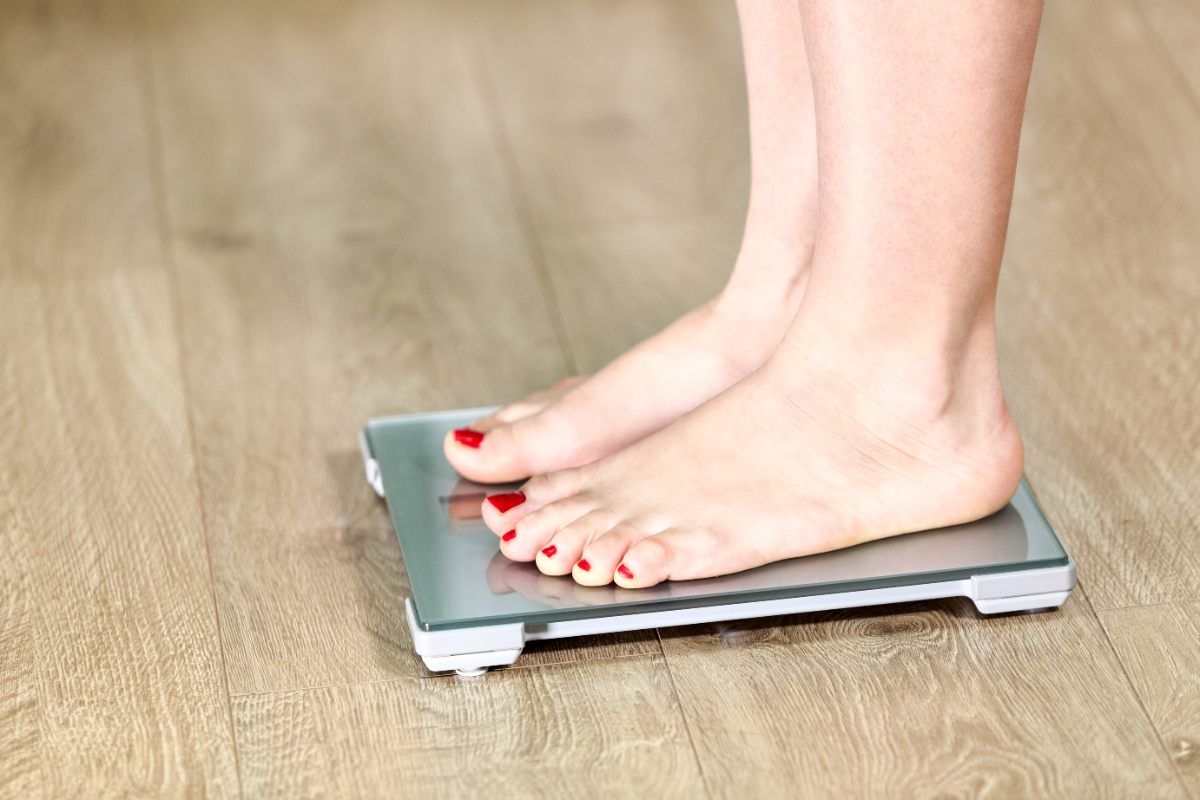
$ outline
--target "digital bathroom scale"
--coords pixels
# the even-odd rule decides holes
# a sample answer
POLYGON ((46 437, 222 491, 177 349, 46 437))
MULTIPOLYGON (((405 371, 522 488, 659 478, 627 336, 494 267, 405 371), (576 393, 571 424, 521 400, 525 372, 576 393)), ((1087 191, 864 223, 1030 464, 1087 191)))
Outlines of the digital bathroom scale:
POLYGON ((360 436, 369 484, 386 500, 399 539, 412 591, 405 605, 415 648, 430 670, 474 675, 515 661, 528 641, 959 596, 967 596, 984 615, 1062 606, 1075 584, 1075 567, 1046 520, 1024 479, 1012 502, 991 517, 970 524, 898 536, 829 553, 797 558, 718 578, 665 583, 646 589, 578 586, 570 576, 543 576, 532 563, 511 562, 499 552, 499 539, 481 522, 480 505, 485 495, 515 487, 477 484, 460 478, 444 458, 442 444, 445 434, 491 412, 485 408, 372 419, 360 436))

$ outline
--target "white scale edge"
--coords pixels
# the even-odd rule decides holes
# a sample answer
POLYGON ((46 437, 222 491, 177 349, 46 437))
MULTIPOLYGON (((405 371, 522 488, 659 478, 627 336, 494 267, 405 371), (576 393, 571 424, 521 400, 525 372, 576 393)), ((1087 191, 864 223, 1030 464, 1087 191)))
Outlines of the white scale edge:
POLYGON ((957 580, 736 603, 542 623, 512 623, 427 632, 419 626, 411 598, 406 600, 406 611, 415 650, 432 672, 455 670, 465 676, 481 675, 489 668, 513 664, 524 649, 525 642, 811 612, 955 597, 970 598, 980 613, 993 614, 1056 608, 1066 601, 1075 585, 1075 564, 1071 560, 1065 566, 983 574, 957 580))

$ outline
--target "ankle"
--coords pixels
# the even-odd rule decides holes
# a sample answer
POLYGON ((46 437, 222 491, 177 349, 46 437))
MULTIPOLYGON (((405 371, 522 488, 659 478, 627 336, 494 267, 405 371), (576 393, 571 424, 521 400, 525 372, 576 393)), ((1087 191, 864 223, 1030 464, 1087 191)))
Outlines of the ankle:
POLYGON ((793 319, 807 287, 811 257, 811 247, 763 235, 747 236, 744 240, 730 277, 714 304, 722 314, 742 324, 758 324, 780 321, 786 327, 793 319))
MULTIPOLYGON (((971 435, 1011 424, 1001 388, 993 322, 985 318, 968 331, 949 339, 935 339, 918 332, 891 332, 856 326, 817 324, 819 316, 810 314, 807 300, 776 353, 780 375, 793 375, 807 384, 807 376, 816 375, 821 382, 845 387, 848 395, 855 395, 910 424, 936 426, 949 421, 971 435)), ((796 386, 796 391, 811 391, 811 386, 796 386)))

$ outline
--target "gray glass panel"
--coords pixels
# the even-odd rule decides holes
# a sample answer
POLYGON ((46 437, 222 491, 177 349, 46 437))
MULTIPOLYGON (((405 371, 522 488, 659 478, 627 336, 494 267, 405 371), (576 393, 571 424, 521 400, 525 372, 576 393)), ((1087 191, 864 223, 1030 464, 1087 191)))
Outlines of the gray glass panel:
POLYGON ((446 432, 479 416, 479 411, 459 411, 372 420, 365 430, 368 447, 379 465, 388 504, 402 550, 421 627, 429 631, 509 622, 539 623, 670 609, 899 586, 959 579, 985 573, 1066 565, 1067 556, 1024 481, 1012 503, 993 516, 971 524, 900 536, 835 552, 784 561, 722 578, 666 583, 643 590, 579 586, 569 577, 547 577, 530 564, 511 562, 499 552, 497 537, 484 526, 478 515, 484 495, 514 487, 485 486, 460 479, 442 456, 442 441, 446 432))

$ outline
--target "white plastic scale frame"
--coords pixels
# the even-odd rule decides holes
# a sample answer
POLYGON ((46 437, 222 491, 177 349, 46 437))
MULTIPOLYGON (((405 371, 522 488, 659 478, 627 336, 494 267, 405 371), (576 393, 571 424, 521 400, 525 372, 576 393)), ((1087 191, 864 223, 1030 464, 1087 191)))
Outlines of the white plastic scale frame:
MULTIPOLYGON (((548 621, 522 620, 519 608, 502 622, 441 626, 424 623, 412 596, 406 600, 407 619, 415 649, 431 671, 454 671, 467 676, 481 675, 492 667, 514 664, 526 642, 666 627, 956 597, 968 597, 982 615, 1057 608, 1067 600, 1076 582, 1076 569, 1047 524, 1025 482, 1005 514, 1020 503, 1025 527, 1033 515, 1041 548, 1057 548, 1058 563, 1045 567, 1046 558, 1029 560, 1037 565, 1022 569, 1019 557, 998 569, 995 563, 982 565, 976 575, 959 568, 952 579, 926 581, 895 576, 896 584, 866 588, 812 592, 815 581, 793 585, 796 595, 741 600, 719 584, 679 607, 637 612, 624 603, 601 606, 584 617, 548 621)), ((480 416, 490 408, 372 419, 360 436, 368 482, 380 497, 385 497, 385 471, 402 469, 377 451, 390 449, 394 458, 420 463, 423 470, 442 470, 441 439, 445 432, 480 416), (396 451, 415 444, 421 452, 410 458, 396 451), (396 430, 408 439, 384 442, 396 430)), ((906 547, 908 554, 945 553, 945 543, 967 541, 969 535, 986 542, 989 531, 977 530, 970 534, 944 529, 894 538, 922 544, 920 537, 942 536, 934 550, 906 547)), ((421 599, 415 569, 435 563, 438 551, 413 553, 421 544, 403 535, 399 536, 416 598, 421 599)), ((844 571, 857 557, 855 553, 883 543, 872 543, 835 554, 809 557, 811 564, 816 559, 841 559, 834 564, 844 571)), ((402 499, 387 498, 398 529, 407 510, 402 499)), ((460 579, 447 577, 460 574, 434 568, 440 576, 439 592, 447 594, 445 583, 460 579)), ((479 594, 476 584, 484 584, 484 577, 466 578, 472 585, 453 590, 479 594)), ((425 536, 428 541, 446 540, 449 535, 444 529, 425 536)), ((409 482, 392 485, 397 494, 405 494, 413 473, 408 471, 409 482)), ((786 580, 770 587, 778 594, 790 591, 786 580)), ((905 559, 902 553, 879 553, 887 559, 905 559)), ((498 603, 509 598, 487 597, 485 601, 498 603)), ((491 562, 504 559, 496 552, 491 562)), ((535 569, 527 565, 511 565, 517 568, 535 569)), ((730 581, 732 577, 704 582, 730 581)), ((673 584, 686 587, 696 582, 673 584)))

